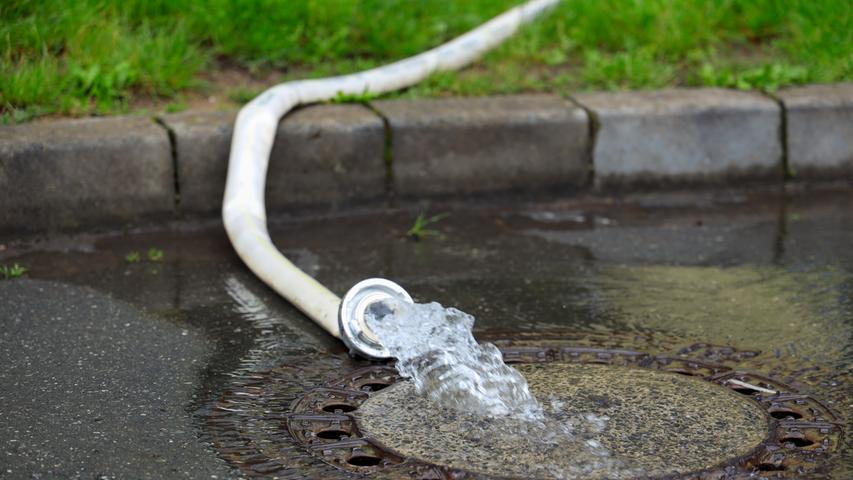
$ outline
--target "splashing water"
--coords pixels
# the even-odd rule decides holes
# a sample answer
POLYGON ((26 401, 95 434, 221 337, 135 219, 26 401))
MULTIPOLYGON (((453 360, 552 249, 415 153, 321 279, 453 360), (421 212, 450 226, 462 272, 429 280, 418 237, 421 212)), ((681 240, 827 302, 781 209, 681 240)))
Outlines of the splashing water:
POLYGON ((401 375, 412 380, 417 392, 447 407, 489 417, 510 415, 521 419, 540 420, 544 417, 542 406, 530 392, 526 379, 516 370, 504 363, 499 349, 491 344, 478 344, 472 334, 474 317, 454 308, 444 308, 439 303, 413 304, 400 300, 392 300, 372 306, 366 317, 368 325, 397 360, 396 366, 401 375))
POLYGON ((623 461, 613 457, 598 441, 599 434, 607 428, 609 417, 573 411, 556 398, 545 398, 544 406, 534 397, 525 378, 520 372, 504 363, 500 350, 491 343, 478 344, 472 334, 474 317, 454 308, 445 308, 438 303, 414 304, 398 299, 373 304, 366 313, 366 322, 383 344, 397 360, 396 367, 402 376, 411 379, 416 393, 441 407, 456 410, 462 414, 447 417, 457 419, 454 435, 465 444, 495 452, 503 452, 505 447, 540 453, 541 459, 533 475, 558 479, 584 477, 593 472, 606 471, 612 479, 634 478, 639 471, 621 465, 623 461))

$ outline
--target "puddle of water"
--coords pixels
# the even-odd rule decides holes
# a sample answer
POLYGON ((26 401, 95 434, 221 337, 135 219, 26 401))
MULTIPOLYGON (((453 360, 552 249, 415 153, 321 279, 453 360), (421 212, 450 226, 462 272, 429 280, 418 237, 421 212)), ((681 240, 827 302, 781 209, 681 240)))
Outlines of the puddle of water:
POLYGON ((603 303, 627 322, 661 331, 676 332, 713 342, 740 344, 746 339, 750 348, 822 363, 837 362, 837 347, 851 344, 853 331, 849 322, 853 314, 847 293, 853 286, 850 274, 831 266, 803 271, 772 265, 763 266, 745 265, 729 267, 653 265, 645 266, 614 265, 602 268, 593 281, 603 303))
MULTIPOLYGON (((798 385, 797 390, 813 394, 840 415, 838 422, 850 432, 853 391, 853 307, 853 194, 809 192, 801 196, 740 199, 732 202, 693 201, 620 204, 569 202, 458 210, 437 226, 445 237, 416 243, 403 236, 417 212, 385 213, 277 224, 272 227, 275 242, 287 252, 294 252, 322 283, 341 293, 363 278, 381 275, 396 280, 418 299, 456 306, 478 317, 473 333, 479 340, 511 340, 518 344, 542 345, 552 335, 575 345, 630 349, 695 359, 717 359, 718 351, 688 349, 699 342, 761 353, 754 357, 725 360, 724 364, 798 385)), ((203 405, 198 422, 206 442, 217 403, 229 393, 267 389, 276 401, 260 402, 260 394, 242 395, 244 404, 226 406, 244 413, 230 413, 219 444, 245 453, 219 454, 234 461, 254 454, 281 459, 280 464, 262 466, 282 477, 344 478, 347 474, 306 455, 280 424, 291 402, 307 389, 364 364, 346 357, 345 349, 251 276, 239 262, 219 228, 122 234, 50 240, 47 244, 6 242, 0 250, 0 263, 19 263, 30 268, 29 277, 90 287, 150 313, 143 318, 176 324, 205 339, 206 354, 197 357, 196 399, 186 406, 190 412, 203 405), (161 262, 128 263, 124 258, 130 250, 146 251, 153 246, 166 252, 161 262)), ((848 446, 836 460, 829 478, 846 479, 853 475, 853 449, 848 446)))

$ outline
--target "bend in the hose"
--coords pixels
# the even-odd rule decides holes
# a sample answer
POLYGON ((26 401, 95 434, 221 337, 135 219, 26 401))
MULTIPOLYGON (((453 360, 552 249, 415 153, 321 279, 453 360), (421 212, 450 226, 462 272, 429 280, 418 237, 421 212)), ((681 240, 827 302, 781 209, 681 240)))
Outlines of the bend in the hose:
POLYGON ((517 31, 520 26, 532 20, 549 8, 557 4, 560 0, 531 0, 500 15, 471 31, 441 46, 415 56, 381 67, 354 74, 322 79, 297 81, 278 85, 267 90, 247 104, 238 114, 233 133, 222 212, 223 220, 229 239, 240 257, 258 277, 334 336, 341 338, 339 323, 340 298, 297 267, 279 252, 270 239, 266 224, 265 185, 268 163, 279 121, 289 111, 299 105, 329 100, 341 95, 382 94, 414 85, 436 71, 458 69, 470 63, 517 31))

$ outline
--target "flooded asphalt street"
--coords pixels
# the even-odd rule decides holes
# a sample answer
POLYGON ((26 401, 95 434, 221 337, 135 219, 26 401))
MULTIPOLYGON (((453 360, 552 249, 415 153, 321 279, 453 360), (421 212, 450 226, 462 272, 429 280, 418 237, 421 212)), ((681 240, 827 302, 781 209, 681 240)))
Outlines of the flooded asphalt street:
MULTIPOLYGON (((272 238, 292 261, 340 295, 364 277, 388 277, 405 287, 419 302, 436 301, 474 314, 476 337, 498 341, 533 338, 542 332, 567 338, 602 337, 609 347, 664 353, 703 343, 757 352, 748 369, 795 386, 832 410, 849 438, 853 408, 853 192, 845 189, 803 189, 791 194, 732 192, 669 193, 543 201, 508 201, 432 204, 430 213, 450 212, 450 216, 431 226, 435 234, 416 241, 405 235, 421 209, 414 207, 363 211, 311 219, 279 219, 271 225, 272 238)), ((232 251, 219 225, 189 222, 135 231, 0 241, 0 263, 27 266, 25 277, 0 282, 0 478, 225 478, 264 475, 292 478, 351 478, 352 474, 305 452, 280 422, 299 394, 367 363, 349 358, 342 344, 330 337, 251 275, 232 251), (230 431, 217 430, 214 412, 237 379, 267 378, 270 371, 283 378, 276 407, 230 431)), ((853 462, 848 445, 836 445, 821 470, 798 478, 850 478, 853 462)))

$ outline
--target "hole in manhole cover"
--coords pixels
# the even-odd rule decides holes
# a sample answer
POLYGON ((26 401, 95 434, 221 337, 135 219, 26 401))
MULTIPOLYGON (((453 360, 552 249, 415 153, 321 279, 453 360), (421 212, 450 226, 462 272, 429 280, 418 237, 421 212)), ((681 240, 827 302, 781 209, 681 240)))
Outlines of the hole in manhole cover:
MULTIPOLYGON (((698 343, 669 355, 655 355, 637 351, 564 344, 549 338, 547 347, 512 341, 497 342, 506 359, 524 372, 541 401, 572 402, 572 410, 609 417, 611 423, 597 439, 624 462, 611 464, 610 476, 563 470, 580 478, 765 478, 798 478, 826 471, 842 440, 842 430, 835 414, 817 399, 781 381, 736 368, 758 354, 698 343)), ((247 373, 217 400, 206 419, 205 428, 218 454, 250 476, 276 475, 285 471, 318 478, 347 478, 353 474, 382 478, 556 478, 560 468, 541 469, 548 456, 514 449, 495 439, 479 452, 483 436, 472 435, 471 421, 457 412, 439 412, 427 401, 414 394, 411 384, 403 382, 391 366, 374 364, 358 368, 350 359, 325 359, 329 365, 312 381, 304 376, 310 365, 289 365, 261 373, 247 373), (334 376, 333 371, 351 365, 349 374, 334 376)))

